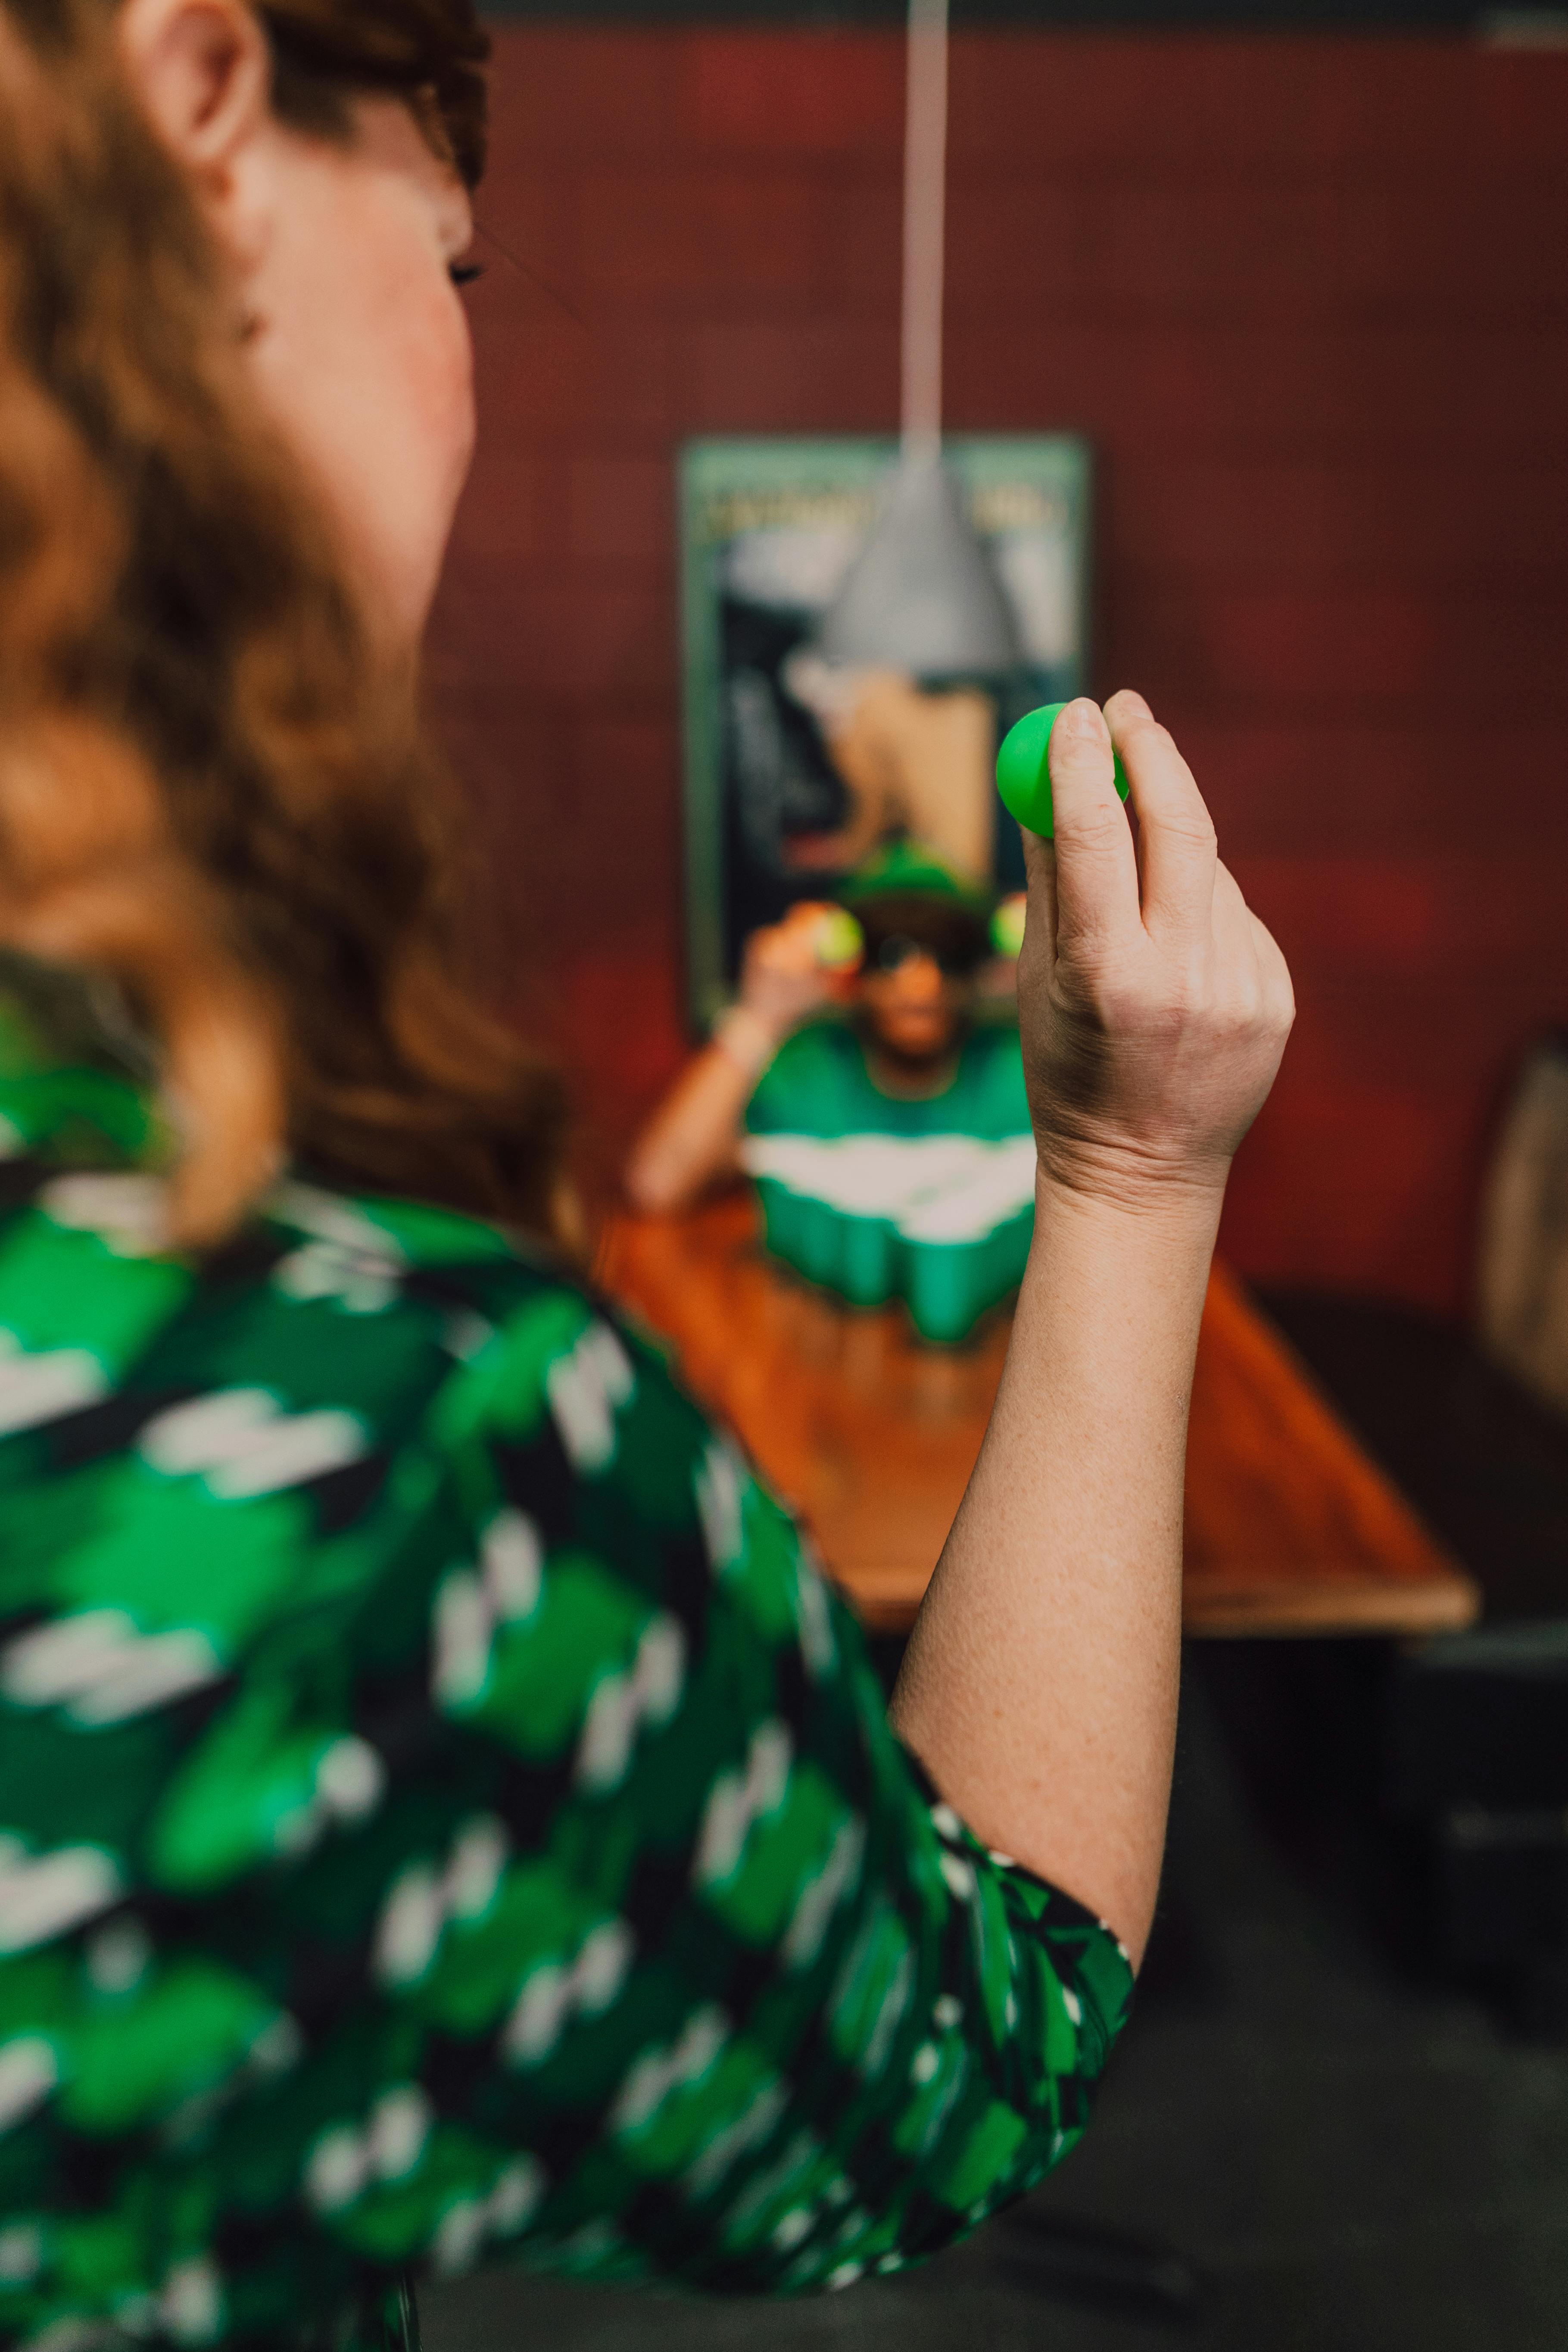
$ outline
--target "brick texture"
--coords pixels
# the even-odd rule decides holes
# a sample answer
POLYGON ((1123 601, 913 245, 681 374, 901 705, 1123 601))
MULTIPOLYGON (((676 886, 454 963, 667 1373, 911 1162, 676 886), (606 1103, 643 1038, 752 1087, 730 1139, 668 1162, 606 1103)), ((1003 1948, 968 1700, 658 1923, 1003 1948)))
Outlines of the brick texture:
MULTIPOLYGON (((957 39, 953 64, 947 390, 955 429, 1080 429, 1098 450, 1096 685, 1140 684, 1179 728, 1245 886, 1289 952, 1302 1011, 1279 1087, 1237 1167, 1225 1243, 1244 1271, 1465 1305, 1479 1174, 1511 1069, 1535 1034, 1568 1014, 1568 721, 1561 688, 1568 622, 1568 59, 1446 43, 987 35, 957 39)), ((482 440, 432 639, 431 698, 473 810, 474 928, 503 1004, 569 1057, 601 1172, 683 1054, 674 452, 695 431, 884 429, 895 424, 902 63, 898 39, 875 33, 574 30, 563 26, 499 30, 493 170, 478 205, 490 271, 473 295, 482 440)))

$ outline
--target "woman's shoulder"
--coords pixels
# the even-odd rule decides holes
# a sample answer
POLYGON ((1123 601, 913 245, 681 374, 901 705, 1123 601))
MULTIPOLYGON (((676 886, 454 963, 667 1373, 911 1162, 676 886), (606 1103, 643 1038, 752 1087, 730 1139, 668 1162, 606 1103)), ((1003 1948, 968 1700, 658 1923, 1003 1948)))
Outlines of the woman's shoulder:
POLYGON ((317 1321, 311 1345, 325 1338, 345 1352, 344 1403, 374 1422, 385 1393, 412 1455, 470 1491, 470 1507, 485 1516, 478 1490, 499 1473, 513 1502, 536 1510, 564 1536, 614 1488, 625 1542, 637 1549, 632 1528, 690 1523, 709 1458, 721 1443, 674 1374, 663 1342, 579 1270, 523 1235, 479 1218, 419 1202, 341 1194, 295 1183, 270 1203, 269 1228, 294 1244, 271 1272, 270 1288, 296 1301, 335 1296, 341 1312, 317 1321), (406 1365, 411 1393, 395 1398, 398 1365, 406 1365), (364 1318, 368 1327, 359 1335, 344 1328, 364 1318))
POLYGON ((279 1187, 266 1205, 264 1228, 286 1248, 269 1276, 272 1288, 297 1301, 334 1298, 342 1308, 374 1318, 403 1310, 426 1320, 437 1317, 446 1351, 461 1367, 473 1366, 501 1342, 512 1366, 512 1391, 524 1362, 531 1365, 542 1394, 580 1359, 598 1365, 609 1393, 630 1391, 640 1372, 667 1386, 670 1379, 661 1343, 598 1289, 585 1271, 523 1233, 474 1214, 413 1199, 342 1192, 297 1180, 279 1187))
POLYGON ((16 1417, 51 1451, 53 1421, 114 1401, 103 1442, 178 1476, 200 1463, 205 1484, 232 1501, 304 1486, 340 1528, 374 1517, 398 1461, 437 1471, 489 1443, 531 1445, 552 1427, 560 1442, 534 1465, 541 1477, 602 1473, 618 1452, 621 1423, 635 1399, 638 1428, 657 1420, 660 1444, 689 1465, 701 1460, 707 1425, 673 1382, 657 1342, 625 1320, 576 1269, 509 1228, 425 1201, 353 1194, 295 1177, 279 1185, 231 1242, 200 1258, 159 1252, 161 1180, 142 1171, 61 1170, 12 1161, 0 1227, 0 1331, 10 1339, 0 1404, 0 1443, 16 1417), (62 1388, 67 1362, 81 1378, 62 1388))
POLYGON ((288 1183, 227 1247, 196 1262, 147 1249, 148 1177, 81 1171, 47 1180, 0 1220, 0 1557, 27 1563, 11 1592, 30 1612, 19 1628, 0 1605, 0 1705, 88 1675, 94 1715, 170 1655, 183 1693, 248 1676, 263 1654, 328 1641, 342 1662, 379 1655, 438 1594, 454 1562, 520 1541, 599 1564, 594 1591, 617 1595, 610 1614, 660 1605, 671 1559, 700 1544, 704 1497, 726 1451, 671 1376, 658 1349, 572 1271, 496 1226, 420 1202, 350 1196, 308 1183, 288 1183), (61 1647, 87 1593, 107 1628, 85 1665, 61 1647))

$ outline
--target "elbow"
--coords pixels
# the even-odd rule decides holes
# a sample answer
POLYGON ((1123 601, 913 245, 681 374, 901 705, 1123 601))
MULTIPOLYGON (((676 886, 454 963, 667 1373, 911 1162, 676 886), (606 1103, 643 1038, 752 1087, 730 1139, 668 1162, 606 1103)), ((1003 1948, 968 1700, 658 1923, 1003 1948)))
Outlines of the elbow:
POLYGON ((677 1171, 663 1163, 657 1153, 635 1153, 623 1176, 623 1189, 632 1209, 640 1214, 658 1215, 676 1213, 689 1203, 689 1188, 680 1181, 677 1171))

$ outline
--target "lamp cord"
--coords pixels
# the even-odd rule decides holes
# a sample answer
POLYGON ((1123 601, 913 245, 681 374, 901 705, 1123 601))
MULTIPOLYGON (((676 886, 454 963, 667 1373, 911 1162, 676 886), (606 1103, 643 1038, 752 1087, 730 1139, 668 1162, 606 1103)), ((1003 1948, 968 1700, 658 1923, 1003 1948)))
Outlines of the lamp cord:
POLYGON ((907 52, 901 343, 901 440, 904 457, 934 458, 940 454, 942 436, 946 147, 948 100, 948 0, 910 0, 907 52))

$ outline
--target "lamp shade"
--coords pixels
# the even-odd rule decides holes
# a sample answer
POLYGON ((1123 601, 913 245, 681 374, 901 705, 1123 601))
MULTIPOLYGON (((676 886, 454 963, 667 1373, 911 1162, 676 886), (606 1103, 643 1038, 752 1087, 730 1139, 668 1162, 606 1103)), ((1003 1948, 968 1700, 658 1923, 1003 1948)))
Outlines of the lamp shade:
POLYGON ((892 667, 916 678, 1003 675, 1021 660, 1015 623, 993 566, 964 510, 958 487, 938 455, 921 450, 902 456, 893 469, 869 536, 851 564, 816 633, 816 649, 830 662, 858 667, 892 667))

